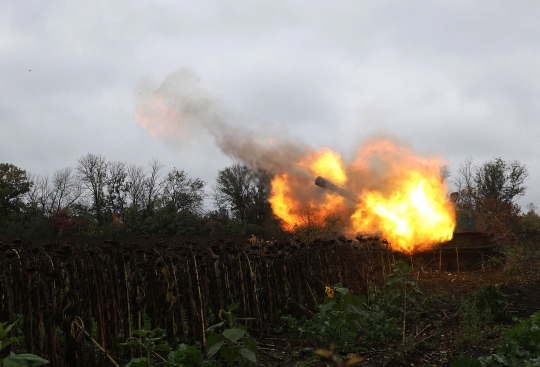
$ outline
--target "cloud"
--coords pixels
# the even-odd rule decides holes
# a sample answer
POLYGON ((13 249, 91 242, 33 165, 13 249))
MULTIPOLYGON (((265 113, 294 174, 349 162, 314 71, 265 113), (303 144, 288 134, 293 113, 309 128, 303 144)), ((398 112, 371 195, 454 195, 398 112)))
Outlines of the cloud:
POLYGON ((387 133, 396 136, 421 152, 443 154, 454 167, 468 155, 480 162, 497 156, 524 161, 530 169, 529 191, 522 202, 540 202, 538 170, 540 149, 536 141, 540 133, 538 59, 540 48, 540 6, 534 2, 512 3, 501 1, 430 3, 419 1, 400 3, 385 1, 371 3, 275 2, 271 5, 255 2, 222 3, 213 5, 183 2, 151 4, 137 1, 112 3, 103 1, 44 4, 9 1, 0 4, 0 139, 0 157, 31 171, 43 174, 74 163, 78 157, 90 151, 118 160, 141 164, 158 155, 170 169, 175 165, 212 183, 218 170, 232 161, 220 154, 207 132, 200 132, 200 139, 175 147, 145 134, 134 118, 138 101, 133 96, 156 90, 169 73, 182 67, 193 68, 200 77, 202 86, 231 111, 260 126, 274 125, 289 132, 294 138, 314 146, 329 146, 346 156, 354 154, 354 146, 371 134, 387 133), (208 152, 212 157, 203 165, 194 163, 208 152), (156 82, 141 83, 143 77, 156 82))

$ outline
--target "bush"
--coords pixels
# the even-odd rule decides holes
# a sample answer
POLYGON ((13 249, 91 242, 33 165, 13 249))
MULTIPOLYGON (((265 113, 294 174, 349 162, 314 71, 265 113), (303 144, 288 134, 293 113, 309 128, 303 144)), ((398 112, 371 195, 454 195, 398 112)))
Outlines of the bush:
POLYGON ((452 363, 452 367, 516 367, 521 366, 528 367, 540 366, 540 311, 529 318, 521 322, 513 328, 507 331, 503 338, 502 344, 495 348, 495 353, 486 357, 482 357, 476 360, 469 356, 463 356, 458 360, 452 363))
POLYGON ((508 301, 506 295, 503 294, 498 287, 491 285, 480 288, 471 299, 463 299, 459 306, 461 335, 458 340, 458 344, 475 345, 482 341, 486 328, 489 332, 489 325, 502 323, 512 321, 512 315, 507 311, 508 301))
POLYGON ((167 361, 180 367, 196 367, 200 365, 204 358, 203 353, 195 346, 191 346, 184 344, 180 344, 177 350, 169 353, 167 361))

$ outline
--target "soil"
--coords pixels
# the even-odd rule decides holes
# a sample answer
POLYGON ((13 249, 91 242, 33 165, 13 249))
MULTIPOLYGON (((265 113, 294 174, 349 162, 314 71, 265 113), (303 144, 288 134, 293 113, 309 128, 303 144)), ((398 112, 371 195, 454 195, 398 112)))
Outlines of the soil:
MULTIPOLYGON (((509 300, 508 310, 519 319, 523 319, 540 310, 540 262, 536 261, 521 262, 512 269, 493 268, 449 273, 428 272, 419 274, 419 285, 426 296, 436 296, 444 301, 439 308, 433 311, 442 317, 427 316, 427 324, 422 331, 411 324, 407 329, 407 335, 412 335, 407 346, 402 343, 369 345, 359 340, 357 349, 348 354, 365 357, 365 361, 357 365, 369 367, 388 366, 424 366, 435 367, 450 366, 451 362, 463 354, 477 357, 489 355, 492 348, 501 342, 502 327, 513 327, 515 323, 496 328, 486 328, 481 342, 476 345, 464 346, 460 344, 461 332, 459 326, 458 304, 460 300, 471 296, 480 286, 497 285, 509 300)), ((318 361, 306 340, 296 340, 287 334, 275 335, 269 330, 259 337, 261 366, 291 367, 296 366, 336 366, 327 362, 318 361)))

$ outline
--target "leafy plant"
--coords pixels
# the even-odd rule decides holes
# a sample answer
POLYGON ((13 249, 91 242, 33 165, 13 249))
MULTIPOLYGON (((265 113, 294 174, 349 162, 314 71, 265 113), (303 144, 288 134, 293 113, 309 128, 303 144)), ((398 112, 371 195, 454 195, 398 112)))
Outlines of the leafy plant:
POLYGON ((494 323, 499 323, 512 321, 513 317, 507 310, 508 302, 506 295, 503 294, 498 287, 491 285, 480 288, 471 299, 463 299, 460 304, 459 308, 461 335, 457 340, 458 344, 472 345, 476 345, 483 339, 485 330, 489 330, 490 325, 494 323))
POLYGON ((461 334, 459 338, 455 341, 459 344, 470 345, 477 345, 483 338, 482 333, 485 325, 484 321, 491 321, 491 315, 488 308, 487 313, 482 314, 476 304, 475 299, 471 300, 463 299, 459 307, 459 311, 461 334))
POLYGON ((168 358, 168 362, 172 364, 176 365, 180 367, 195 367, 200 365, 204 358, 203 353, 195 346, 191 346, 184 344, 180 344, 177 350, 169 353, 168 358))
POLYGON ((335 343, 338 349, 342 349, 352 342, 357 335, 357 332, 360 326, 360 321, 366 314, 363 308, 366 301, 365 297, 349 294, 349 289, 338 284, 333 287, 326 287, 326 296, 322 304, 317 306, 318 311, 311 320, 308 320, 299 328, 300 336, 305 335, 310 341, 318 346, 335 343))
POLYGON ((411 273, 412 268, 402 261, 398 261, 392 265, 393 272, 387 276, 385 283, 382 289, 370 288, 370 303, 367 308, 366 317, 361 320, 361 325, 368 340, 381 341, 395 341, 401 334, 405 341, 405 323, 407 319, 416 320, 424 310, 425 297, 418 286, 418 282, 417 278, 407 276, 411 273))
MULTIPOLYGON (((500 291, 499 287, 492 285, 487 285, 489 286, 481 287, 476 293, 474 299, 477 307, 482 315, 489 313, 490 316, 493 322, 498 322, 500 323, 512 321, 513 317, 507 308, 509 303, 507 296, 500 291)), ((487 323, 487 319, 482 320, 487 323)))
MULTIPOLYGON (((155 365, 155 359, 152 357, 158 355, 157 352, 170 352, 171 348, 164 340, 165 334, 163 330, 159 328, 156 328, 150 331, 146 330, 133 330, 132 334, 138 337, 132 337, 125 343, 119 344, 122 346, 137 347, 146 354, 145 355, 137 358, 133 358, 125 367, 151 367, 155 365)), ((174 363, 168 362, 162 358, 164 367, 178 367, 179 365, 174 363)))
POLYGON ((237 318, 234 312, 240 305, 240 303, 236 303, 227 307, 227 311, 220 310, 219 316, 223 321, 208 328, 206 331, 210 333, 206 341, 206 345, 208 349, 207 354, 208 358, 212 358, 219 352, 220 356, 226 360, 228 364, 232 365, 237 362, 257 363, 258 349, 256 340, 250 337, 247 331, 247 327, 243 325, 238 325, 236 320, 255 320, 252 318, 237 318), (215 331, 225 326, 226 328, 220 333, 215 331))
MULTIPOLYGON (((25 354, 16 354, 10 351, 10 355, 0 360, 0 365, 6 367, 26 367, 43 365, 49 363, 49 361, 41 358, 33 354, 23 353, 25 354)), ((10 345, 19 341, 19 338, 15 337, 8 338, 8 334, 16 324, 8 324, 8 322, 3 322, 5 323, 0 323, 0 351, 10 345)))
POLYGON ((393 273, 388 276, 384 285, 381 289, 371 288, 369 292, 371 301, 368 306, 365 296, 356 296, 349 293, 349 289, 345 288, 340 284, 325 289, 326 296, 322 304, 317 306, 318 312, 301 326, 297 326, 297 320, 289 317, 282 318, 291 333, 300 337, 305 336, 313 344, 319 346, 333 344, 339 349, 345 348, 352 343, 358 334, 363 334, 365 340, 380 341, 388 342, 397 340, 400 335, 404 336, 406 319, 416 320, 424 310, 425 299, 417 284, 417 279, 409 277, 412 268, 400 260, 393 265, 393 273))
POLYGON ((519 366, 532 367, 540 366, 540 312, 538 312, 527 319, 521 322, 513 328, 507 331, 503 338, 502 344, 496 347, 494 353, 486 357, 482 357, 476 360, 469 356, 463 356, 452 364, 452 367, 515 367, 519 366))

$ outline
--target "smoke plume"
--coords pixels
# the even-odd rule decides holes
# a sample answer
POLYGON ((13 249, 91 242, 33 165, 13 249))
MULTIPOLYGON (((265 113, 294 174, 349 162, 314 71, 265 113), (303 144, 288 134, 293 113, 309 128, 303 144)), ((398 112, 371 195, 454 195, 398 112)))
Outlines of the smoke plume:
POLYGON ((201 87, 199 79, 190 69, 182 69, 167 76, 157 90, 153 91, 140 101, 137 109, 136 120, 152 135, 167 140, 175 139, 179 141, 192 139, 205 129, 213 136, 216 144, 224 154, 236 160, 240 161, 253 170, 265 170, 271 172, 288 172, 298 174, 302 173, 294 165, 310 148, 305 148, 296 140, 288 139, 283 131, 278 131, 274 128, 261 128, 249 127, 225 108, 215 96, 201 87))

